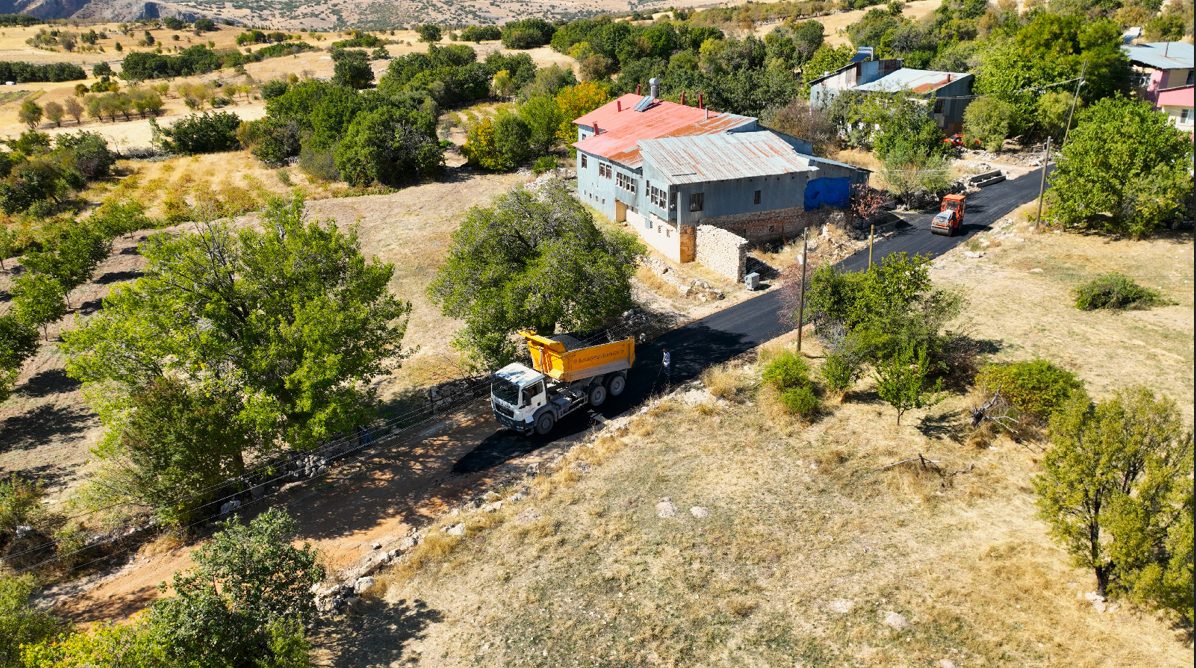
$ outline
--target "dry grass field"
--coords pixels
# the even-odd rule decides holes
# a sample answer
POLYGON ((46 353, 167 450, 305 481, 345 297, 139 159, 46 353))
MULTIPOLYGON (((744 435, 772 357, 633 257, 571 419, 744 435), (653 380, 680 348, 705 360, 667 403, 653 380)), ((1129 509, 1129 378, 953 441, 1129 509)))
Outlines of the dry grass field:
MULTIPOLYGON (((579 665, 713 666, 826 665, 954 665, 1191 666, 1191 635, 1150 611, 1119 601, 1102 614, 1083 597, 1095 587, 1091 573, 1072 567, 1036 517, 1030 481, 1038 473, 1042 445, 999 439, 987 450, 967 445, 966 397, 956 394, 931 409, 911 412, 900 427, 868 379, 811 425, 781 414, 760 383, 760 362, 792 341, 782 340, 707 374, 699 383, 637 415, 629 424, 567 454, 549 474, 531 480, 529 498, 489 514, 481 511, 444 517, 407 563, 384 576, 373 603, 327 628, 321 640, 321 665, 522 666, 579 665), (920 455, 938 463, 926 470, 913 463, 877 471, 877 467, 920 455), (441 530, 463 521, 466 534, 454 538, 441 530)), ((1138 242, 1065 234, 1027 235, 1023 225, 988 234, 984 258, 964 259, 962 247, 935 263, 934 280, 967 288, 972 300, 970 331, 999 345, 996 359, 1043 357, 1074 369, 1098 398, 1114 387, 1144 381, 1192 409, 1192 234, 1138 242), (1159 288, 1177 304, 1139 313, 1081 313, 1069 305, 1068 290, 1077 281, 1115 268, 1159 288)), ((816 367, 819 354, 816 343, 806 350, 816 367)))

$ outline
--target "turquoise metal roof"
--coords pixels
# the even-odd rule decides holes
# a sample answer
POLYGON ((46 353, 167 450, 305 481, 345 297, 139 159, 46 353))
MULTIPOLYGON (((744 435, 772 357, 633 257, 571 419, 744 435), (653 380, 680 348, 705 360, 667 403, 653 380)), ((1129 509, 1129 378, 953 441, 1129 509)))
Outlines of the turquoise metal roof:
POLYGON ((1120 46, 1131 62, 1160 70, 1181 69, 1193 69, 1194 57, 1194 49, 1192 44, 1181 42, 1160 42, 1134 45, 1126 45, 1120 46))

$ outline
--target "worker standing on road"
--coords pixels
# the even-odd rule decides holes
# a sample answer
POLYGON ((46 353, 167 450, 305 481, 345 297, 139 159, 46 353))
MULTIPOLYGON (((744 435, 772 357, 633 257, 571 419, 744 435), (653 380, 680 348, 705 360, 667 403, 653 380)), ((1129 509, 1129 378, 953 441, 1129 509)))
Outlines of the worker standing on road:
POLYGON ((668 349, 664 349, 663 354, 662 369, 666 377, 666 383, 671 384, 671 372, 672 368, 671 359, 671 354, 668 349))

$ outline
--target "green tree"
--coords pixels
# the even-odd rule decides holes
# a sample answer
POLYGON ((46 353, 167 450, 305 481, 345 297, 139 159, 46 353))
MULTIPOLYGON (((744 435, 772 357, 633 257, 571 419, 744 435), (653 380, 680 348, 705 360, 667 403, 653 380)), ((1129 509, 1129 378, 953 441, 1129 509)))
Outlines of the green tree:
MULTIPOLYGON (((188 154, 210 153, 230 151, 238 149, 237 130, 241 123, 239 116, 231 112, 205 112, 201 114, 191 114, 177 121, 171 127, 161 129, 161 133, 167 138, 162 144, 167 151, 188 154)), ((156 127, 155 119, 150 119, 151 126, 156 127)))
POLYGON ((417 29, 420 42, 431 43, 439 42, 442 37, 442 31, 439 26, 430 24, 419 25, 417 29))
POLYGON ((60 284, 52 277, 43 273, 27 272, 13 281, 13 312, 20 321, 32 327, 41 327, 46 340, 48 341, 48 325, 61 319, 66 314, 65 292, 60 284))
POLYGON ((93 451, 101 461, 101 467, 86 494, 92 506, 107 506, 117 504, 152 508, 161 521, 178 524, 189 521, 195 508, 201 507, 222 489, 220 483, 244 472, 244 453, 261 451, 261 439, 242 423, 228 418, 245 409, 241 398, 233 392, 219 389, 200 392, 177 379, 157 378, 146 385, 134 388, 126 401, 100 406, 99 414, 107 429, 104 440, 93 451))
POLYGON ((57 241, 52 250, 28 252, 23 261, 26 267, 32 270, 52 277, 62 287, 68 308, 70 307, 69 292, 75 288, 89 281, 92 277, 98 264, 111 254, 111 241, 89 224, 77 224, 71 226, 63 237, 57 241))
POLYGON ((1176 611, 1191 624, 1193 607, 1191 534, 1192 496, 1192 434, 1174 401, 1140 386, 1120 391, 1106 401, 1093 405, 1087 395, 1077 391, 1051 420, 1052 445, 1043 460, 1043 474, 1034 480, 1041 517, 1049 524, 1051 535, 1065 547, 1078 566, 1093 569, 1100 595, 1122 592, 1176 611))
POLYGON ((1037 124, 1043 134, 1052 138, 1057 146, 1061 144, 1067 131, 1067 125, 1073 101, 1073 95, 1063 91, 1056 90, 1044 92, 1037 100, 1036 105, 1037 124))
POLYGON ((4 266, 4 260, 12 257, 17 251, 19 247, 20 239, 19 235, 11 230, 7 225, 0 225, 0 270, 7 270, 4 266))
POLYGON ((1097 102, 1081 113, 1051 177, 1052 187, 1048 193, 1052 214, 1067 227, 1089 227, 1140 238, 1166 225, 1175 215, 1176 206, 1193 191, 1191 136, 1170 124, 1165 114, 1157 111, 1149 103, 1120 99, 1105 99, 1097 102))
POLYGON ((992 152, 999 152, 1011 129, 1015 110, 1013 105, 998 98, 989 96, 980 98, 971 102, 966 109, 964 115, 964 134, 969 143, 977 139, 985 149, 992 152))
POLYGON ((517 350, 510 336, 521 328, 552 335, 558 326, 568 330, 587 330, 625 309, 630 302, 630 279, 643 248, 633 237, 624 233, 604 233, 598 230, 589 211, 558 182, 551 182, 536 193, 520 188, 498 197, 489 208, 473 207, 453 237, 454 244, 445 263, 428 289, 430 298, 441 307, 445 315, 466 321, 454 344, 471 352, 480 368, 500 367, 513 359, 517 350))
POLYGON ((811 81, 836 70, 849 63, 856 52, 850 44, 844 44, 837 48, 825 43, 816 50, 802 68, 802 80, 807 84, 811 81))
POLYGON ((36 328, 31 324, 23 321, 14 314, 10 313, 0 316, 0 402, 7 400, 25 361, 37 351, 37 341, 36 328))
POLYGON ((443 150, 435 136, 431 118, 418 113, 408 113, 389 106, 374 111, 360 114, 349 127, 335 154, 336 167, 345 181, 356 186, 367 186, 376 181, 385 185, 395 186, 442 172, 444 164, 443 150))
POLYGON ((334 84, 355 89, 363 89, 369 87, 374 81, 373 70, 369 63, 368 57, 364 51, 356 50, 337 50, 333 52, 334 68, 334 75, 332 80, 334 84))
POLYGON ((1086 83, 1081 89, 1081 97, 1088 103, 1120 92, 1129 92, 1130 72, 1128 60, 1120 48, 1122 29, 1111 19, 1088 20, 1079 16, 1062 16, 1043 12, 1035 14, 1033 20, 1019 30, 1015 39, 997 42, 984 52, 974 91, 980 94, 995 94, 1016 107, 1009 134, 1016 136, 1039 128, 1035 114, 1037 98, 1042 92, 1028 89, 1058 83, 1079 77, 1083 69, 1086 83))
POLYGON ((558 131, 561 124, 564 119, 561 108, 553 97, 543 96, 533 96, 518 107, 518 115, 528 129, 529 133, 529 142, 532 156, 548 155, 558 144, 558 131))
POLYGON ((928 383, 931 370, 931 362, 925 347, 916 346, 913 342, 908 342, 886 359, 881 359, 876 362, 875 373, 880 398, 894 407, 897 413, 897 424, 900 424, 901 416, 910 409, 919 409, 933 405, 942 400, 942 378, 937 379, 933 387, 928 383))
POLYGON ((0 668, 16 668, 22 665, 20 651, 21 645, 38 643, 50 637, 64 625, 63 621, 31 604, 30 598, 36 589, 36 582, 33 574, 19 575, 0 575, 0 668))
POLYGON ((262 216, 262 229, 237 229, 224 222, 202 224, 197 233, 177 236, 157 235, 141 246, 147 262, 145 277, 115 288, 105 300, 105 308, 77 329, 65 335, 69 374, 93 387, 103 385, 106 392, 128 392, 165 376, 185 378, 197 389, 239 392, 244 403, 240 414, 227 416, 261 435, 266 448, 279 441, 297 448, 311 448, 320 440, 352 429, 371 415, 373 394, 368 381, 397 364, 410 305, 394 298, 386 289, 394 267, 363 258, 355 228, 344 234, 332 222, 304 221, 304 200, 298 195, 290 201, 271 200, 262 216))
POLYGON ((18 113, 18 120, 28 126, 31 131, 36 129, 42 120, 43 114, 43 109, 31 99, 27 99, 22 103, 18 113))

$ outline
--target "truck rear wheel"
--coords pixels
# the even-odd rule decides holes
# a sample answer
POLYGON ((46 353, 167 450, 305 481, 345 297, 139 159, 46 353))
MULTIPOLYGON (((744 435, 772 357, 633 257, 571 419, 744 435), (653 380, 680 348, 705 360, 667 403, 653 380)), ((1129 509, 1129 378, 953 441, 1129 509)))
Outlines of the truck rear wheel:
POLYGON ((589 390, 589 402, 592 407, 599 407, 604 403, 607 396, 607 388, 601 383, 594 383, 589 390))
POLYGON ((616 397, 622 394, 626 384, 626 377, 620 373, 612 375, 607 381, 607 389, 610 395, 616 397))
POLYGON ((536 419, 535 426, 535 432, 539 435, 543 436, 551 432, 555 424, 555 415, 550 411, 545 411, 536 419))

